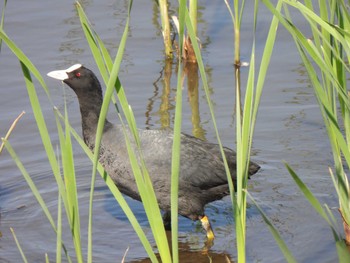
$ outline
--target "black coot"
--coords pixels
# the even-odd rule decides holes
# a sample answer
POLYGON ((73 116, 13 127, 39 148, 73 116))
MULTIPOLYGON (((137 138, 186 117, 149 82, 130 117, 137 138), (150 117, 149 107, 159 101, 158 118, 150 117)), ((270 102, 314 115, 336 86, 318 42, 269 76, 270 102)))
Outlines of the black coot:
MULTIPOLYGON (((227 178, 218 145, 201 140, 186 134, 181 134, 181 166, 179 178, 179 187, 178 208, 179 214, 193 220, 201 220, 203 226, 207 233, 208 240, 214 240, 214 235, 208 219, 204 213, 204 206, 208 203, 220 199, 229 194, 227 178)), ((78 97, 82 119, 82 130, 85 143, 93 150, 97 125, 103 99, 101 85, 93 72, 80 64, 76 64, 65 70, 51 71, 48 76, 61 80, 73 89, 78 97)), ((168 214, 170 210, 170 194, 171 154, 174 133, 170 130, 139 130, 143 156, 152 181, 160 208, 168 214)), ((140 198, 129 161, 127 150, 125 143, 123 131, 121 126, 112 124, 106 120, 101 143, 100 162, 111 177, 122 193, 140 201, 140 198)), ((228 147, 224 149, 234 183, 236 183, 236 153, 228 147)), ((254 174, 259 170, 259 166, 251 161, 249 169, 249 176, 254 174)))

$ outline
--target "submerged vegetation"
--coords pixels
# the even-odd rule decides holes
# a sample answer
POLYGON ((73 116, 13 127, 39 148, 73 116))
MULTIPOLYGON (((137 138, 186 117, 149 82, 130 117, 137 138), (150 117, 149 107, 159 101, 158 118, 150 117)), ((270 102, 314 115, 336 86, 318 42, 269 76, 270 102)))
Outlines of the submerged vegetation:
MULTIPOLYGON (((128 7, 124 32, 120 39, 118 51, 115 57, 111 57, 99 35, 93 29, 80 3, 76 2, 76 8, 84 34, 104 82, 106 89, 98 126, 94 154, 90 151, 76 131, 70 126, 67 108, 62 114, 56 107, 54 111, 59 139, 59 151, 53 146, 42 111, 33 78, 37 80, 51 101, 47 86, 41 74, 16 43, 7 36, 3 27, 5 12, 1 12, 0 43, 8 46, 20 62, 33 112, 39 131, 58 189, 58 218, 54 219, 39 191, 6 136, 1 140, 22 173, 57 236, 56 262, 93 262, 93 241, 92 234, 93 201, 96 175, 100 175, 123 210, 139 238, 152 262, 179 262, 178 233, 178 182, 180 162, 180 137, 182 117, 182 87, 184 74, 190 72, 185 62, 183 54, 190 43, 196 60, 193 74, 198 78, 199 73, 217 140, 224 163, 230 189, 230 195, 235 223, 237 258, 238 262, 246 262, 246 224, 247 196, 255 204, 288 262, 297 262, 273 225, 253 197, 247 190, 248 174, 252 143, 262 90, 276 39, 277 28, 280 24, 286 28, 294 40, 313 87, 330 141, 335 167, 329 169, 339 200, 339 209, 343 222, 346 242, 343 238, 343 234, 338 232, 336 216, 327 205, 322 206, 293 169, 286 164, 288 170, 305 197, 329 224, 332 230, 340 262, 350 262, 350 256, 347 245, 350 241, 350 200, 349 185, 346 172, 350 166, 350 100, 347 85, 349 75, 350 41, 350 17, 347 4, 341 0, 319 1, 317 6, 310 0, 304 2, 279 0, 275 7, 269 0, 262 1, 271 12, 271 23, 261 60, 256 62, 255 45, 255 38, 253 39, 249 64, 249 72, 245 87, 241 86, 240 30, 246 2, 235 0, 231 3, 224 1, 231 16, 234 35, 234 51, 235 99, 231 101, 235 108, 237 159, 237 185, 235 190, 232 180, 217 127, 205 69, 197 36, 197 1, 192 1, 188 10, 186 1, 180 0, 178 11, 178 56, 173 58, 173 46, 171 39, 170 25, 166 1, 159 1, 159 8, 162 25, 166 59, 177 62, 177 81, 174 129, 174 138, 172 150, 171 197, 171 239, 168 239, 162 222, 162 218, 145 162, 136 160, 139 153, 133 152, 126 136, 129 157, 156 247, 155 249, 123 196, 98 161, 99 149, 103 126, 110 102, 118 106, 116 113, 125 129, 129 129, 135 141, 139 142, 135 119, 122 85, 118 77, 128 35, 129 22, 133 6, 131 0, 128 7), (90 159, 92 164, 87 249, 82 245, 80 218, 77 187, 75 179, 75 167, 72 140, 76 140, 90 159), (292 8, 301 13, 310 27, 313 37, 307 37, 294 25, 290 12, 292 8), (62 225, 62 217, 65 213, 74 245, 74 253, 65 246, 62 232, 66 230, 62 225)), ((255 1, 253 35, 255 36, 260 1, 255 1)), ((25 263, 25 252, 16 241, 25 263)))

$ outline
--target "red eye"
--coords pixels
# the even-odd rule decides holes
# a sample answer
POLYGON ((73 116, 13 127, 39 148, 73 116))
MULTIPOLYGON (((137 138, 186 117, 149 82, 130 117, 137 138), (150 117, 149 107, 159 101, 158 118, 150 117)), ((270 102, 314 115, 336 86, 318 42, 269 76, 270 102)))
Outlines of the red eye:
POLYGON ((75 73, 75 75, 76 77, 80 77, 82 75, 80 74, 82 73, 79 72, 75 73))

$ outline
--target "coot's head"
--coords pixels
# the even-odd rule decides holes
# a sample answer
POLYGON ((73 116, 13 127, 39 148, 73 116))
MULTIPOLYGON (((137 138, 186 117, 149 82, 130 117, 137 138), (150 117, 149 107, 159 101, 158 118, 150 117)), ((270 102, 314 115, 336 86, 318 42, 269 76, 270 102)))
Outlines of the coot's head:
POLYGON ((72 88, 79 97, 83 94, 91 93, 101 93, 101 87, 99 82, 97 78, 92 71, 86 68, 80 64, 76 64, 64 70, 58 70, 52 71, 47 74, 48 76, 62 81, 72 88))

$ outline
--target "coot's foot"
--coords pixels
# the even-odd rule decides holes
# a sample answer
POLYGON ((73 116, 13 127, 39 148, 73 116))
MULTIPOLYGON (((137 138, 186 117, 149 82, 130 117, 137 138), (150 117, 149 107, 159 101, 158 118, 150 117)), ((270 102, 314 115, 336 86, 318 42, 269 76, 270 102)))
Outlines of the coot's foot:
POLYGON ((202 224, 202 227, 205 229, 208 241, 211 242, 215 239, 215 236, 210 224, 209 219, 207 216, 204 216, 199 218, 202 224))

